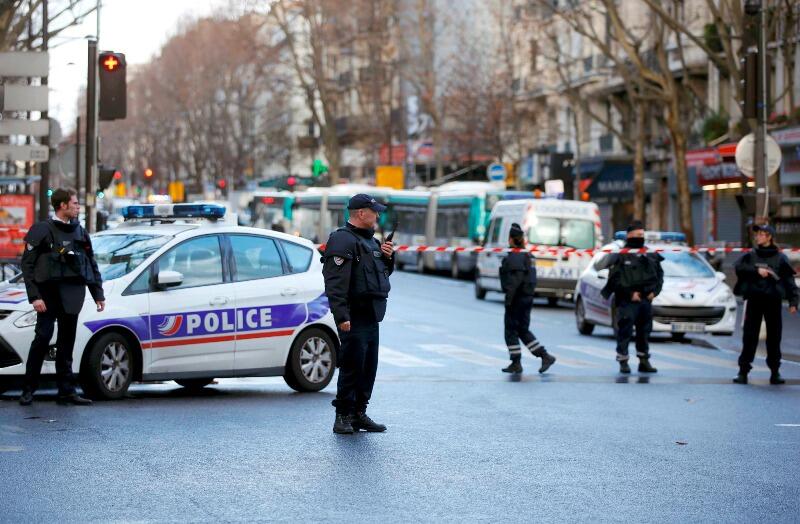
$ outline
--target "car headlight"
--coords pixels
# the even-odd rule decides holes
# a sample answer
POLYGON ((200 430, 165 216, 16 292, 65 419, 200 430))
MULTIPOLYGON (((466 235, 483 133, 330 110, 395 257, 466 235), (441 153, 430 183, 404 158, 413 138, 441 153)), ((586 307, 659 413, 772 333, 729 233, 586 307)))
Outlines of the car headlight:
POLYGON ((25 328, 30 327, 35 325, 37 321, 37 311, 33 310, 27 313, 26 313, 17 319, 13 322, 14 326, 21 328, 25 328))
POLYGON ((715 302, 719 304, 726 304, 735 298, 729 289, 725 289, 717 295, 715 302))

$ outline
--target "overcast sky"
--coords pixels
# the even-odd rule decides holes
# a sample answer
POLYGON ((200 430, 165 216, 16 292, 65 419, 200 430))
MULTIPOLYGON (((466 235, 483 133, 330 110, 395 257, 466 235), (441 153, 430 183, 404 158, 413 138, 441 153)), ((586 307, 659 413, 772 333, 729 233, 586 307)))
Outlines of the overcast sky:
MULTIPOLYGON (((180 21, 186 17, 195 18, 207 15, 228 3, 224 0, 102 0, 99 49, 125 52, 128 64, 144 63, 159 50, 166 40, 176 32, 180 21)), ((82 25, 70 28, 51 42, 51 64, 49 82, 51 87, 50 100, 50 116, 59 120, 65 133, 73 128, 77 110, 77 100, 81 87, 86 85, 87 44, 84 36, 95 34, 97 19, 92 13, 82 25)))

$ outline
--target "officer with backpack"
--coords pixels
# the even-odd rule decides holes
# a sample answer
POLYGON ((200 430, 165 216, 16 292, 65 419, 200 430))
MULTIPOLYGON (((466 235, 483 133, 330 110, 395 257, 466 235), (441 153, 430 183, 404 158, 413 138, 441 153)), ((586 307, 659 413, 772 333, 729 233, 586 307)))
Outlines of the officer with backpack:
POLYGON ((663 283, 662 256, 657 253, 638 252, 644 248, 644 224, 636 219, 628 226, 625 248, 632 250, 626 253, 612 253, 600 260, 595 267, 599 270, 610 268, 607 283, 601 292, 602 296, 608 300, 613 293, 615 298, 617 333, 616 359, 619 363, 621 373, 630 374, 628 347, 635 327, 636 331, 636 350, 639 361, 638 371, 645 373, 656 373, 657 369, 650 364, 649 344, 648 338, 652 330, 652 301, 660 294, 663 283))
MULTIPOLYGON (((509 373, 521 373, 523 369, 521 363, 521 340, 533 355, 539 357, 542 361, 539 373, 544 373, 556 362, 556 358, 548 352, 529 329, 531 311, 536 283, 536 271, 530 254, 526 251, 508 252, 501 263, 500 272, 501 286, 505 295, 504 336, 512 363, 501 371, 509 373)), ((509 247, 524 249, 526 244, 523 230, 518 223, 513 223, 510 228, 509 247)))
POLYGON ((366 413, 376 377, 379 342, 379 324, 384 318, 390 286, 389 277, 395 267, 392 241, 379 242, 374 236, 380 213, 387 209, 368 194, 357 194, 348 203, 349 223, 330 234, 323 256, 323 272, 326 293, 338 330, 341 345, 338 357, 339 371, 336 399, 332 402, 336 410, 333 432, 340 434, 351 434, 360 430, 371 432, 384 432, 387 427, 373 421, 366 413))
POLYGON ((25 238, 25 250, 22 256, 21 267, 29 301, 37 313, 35 335, 28 354, 23 392, 19 400, 20 404, 26 406, 33 402, 33 394, 37 388, 44 358, 48 351, 56 321, 58 326, 56 365, 59 404, 90 405, 91 401, 76 394, 72 355, 79 315, 83 305, 87 286, 99 312, 104 310, 105 302, 101 276, 94 258, 89 234, 78 223, 80 208, 75 191, 70 189, 56 189, 51 196, 51 203, 55 211, 54 218, 34 224, 25 238))
POLYGON ((735 294, 742 296, 746 301, 743 331, 743 348, 738 362, 740 369, 733 381, 739 384, 748 384, 748 376, 756 352, 761 324, 763 317, 767 328, 767 364, 771 371, 770 383, 774 385, 784 384, 785 380, 780 376, 781 352, 780 347, 782 331, 782 300, 788 300, 790 313, 796 314, 800 297, 794 279, 794 271, 787 258, 778 248, 774 242, 776 231, 771 225, 758 225, 753 228, 755 232, 756 247, 750 252, 743 255, 736 264, 737 283, 734 290, 735 294))

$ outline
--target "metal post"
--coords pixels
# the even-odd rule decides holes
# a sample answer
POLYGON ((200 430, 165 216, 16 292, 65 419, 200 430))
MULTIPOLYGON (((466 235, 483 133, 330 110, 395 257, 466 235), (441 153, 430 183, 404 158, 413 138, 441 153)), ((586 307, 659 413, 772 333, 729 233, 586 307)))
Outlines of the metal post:
POLYGON ((80 112, 76 119, 75 142, 75 189, 80 201, 81 195, 81 180, 82 176, 80 168, 80 152, 81 154, 80 141, 81 117, 80 118, 80 112))
MULTIPOLYGON (((50 160, 41 163, 41 179, 39 185, 39 209, 38 216, 39 220, 46 220, 49 215, 49 200, 48 193, 50 182, 50 160)), ((42 36, 43 40, 42 45, 43 51, 47 54, 49 41, 48 34, 49 29, 48 24, 48 0, 44 0, 42 4, 42 14, 43 18, 42 27, 42 36)), ((41 144, 47 146, 49 150, 49 158, 52 158, 52 150, 50 147, 50 138, 48 129, 48 134, 41 138, 41 144)), ((47 121, 48 119, 48 111, 41 112, 41 119, 47 121)), ((44 87, 48 85, 48 79, 46 76, 41 79, 41 83, 44 87)))
POLYGON ((95 208, 95 194, 93 190, 96 186, 97 177, 96 160, 97 130, 97 92, 96 88, 97 82, 97 40, 91 38, 88 42, 88 57, 87 98, 85 150, 85 227, 90 233, 94 232, 95 224, 94 216, 95 208))
POLYGON ((769 213, 769 201, 766 152, 766 129, 768 92, 766 88, 767 84, 766 30, 766 9, 762 4, 759 14, 758 64, 759 72, 759 93, 757 111, 757 128, 755 136, 755 152, 756 210, 755 222, 765 221, 769 213))

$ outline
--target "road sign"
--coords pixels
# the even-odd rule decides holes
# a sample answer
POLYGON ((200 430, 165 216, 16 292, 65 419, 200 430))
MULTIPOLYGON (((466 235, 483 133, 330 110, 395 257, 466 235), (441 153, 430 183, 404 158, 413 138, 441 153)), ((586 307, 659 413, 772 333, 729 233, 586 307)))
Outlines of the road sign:
POLYGON ((0 86, 0 108, 4 111, 48 111, 48 86, 5 85, 7 86, 0 86))
POLYGON ((0 76, 9 77, 46 77, 49 73, 49 56, 47 52, 4 52, 0 54, 0 76))
MULTIPOLYGON (((735 153, 735 158, 736 164, 740 171, 752 179, 755 173, 755 160, 754 153, 755 135, 751 133, 741 139, 737 145, 735 153)), ((782 153, 779 145, 771 136, 767 134, 765 144, 767 155, 767 172, 768 176, 772 176, 779 170, 782 159, 782 153)))
POLYGON ((49 147, 40 145, 18 145, 0 144, 0 160, 13 161, 23 161, 21 162, 34 161, 43 162, 49 160, 49 147))
POLYGON ((507 171, 504 165, 499 163, 491 163, 487 168, 487 177, 489 181, 496 182, 505 182, 507 175, 507 171))
POLYGON ((42 119, 38 120, 0 120, 0 136, 22 135, 39 137, 48 135, 49 131, 48 119, 42 119))

